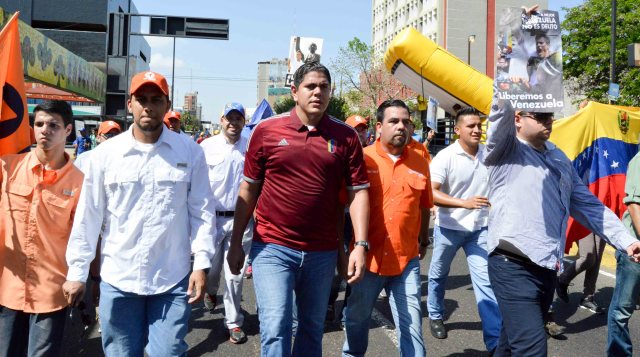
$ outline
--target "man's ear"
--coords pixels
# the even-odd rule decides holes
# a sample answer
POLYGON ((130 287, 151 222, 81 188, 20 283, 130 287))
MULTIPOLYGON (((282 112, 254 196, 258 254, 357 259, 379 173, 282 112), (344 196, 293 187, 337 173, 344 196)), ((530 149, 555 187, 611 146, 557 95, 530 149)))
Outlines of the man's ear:
POLYGON ((297 103, 297 87, 296 89, 295 85, 291 85, 291 93, 293 98, 296 103, 297 103))
POLYGON ((73 128, 72 124, 68 124, 65 129, 66 133, 66 137, 68 137, 71 133, 73 129, 73 128))

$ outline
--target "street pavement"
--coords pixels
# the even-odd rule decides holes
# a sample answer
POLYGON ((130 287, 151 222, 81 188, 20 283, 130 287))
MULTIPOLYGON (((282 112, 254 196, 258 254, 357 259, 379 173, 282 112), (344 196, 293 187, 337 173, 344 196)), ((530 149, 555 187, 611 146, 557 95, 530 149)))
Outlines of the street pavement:
MULTIPOLYGON (((431 252, 429 248, 428 256, 421 262, 423 315, 423 333, 429 356, 487 356, 482 340, 481 328, 464 253, 461 249, 453 262, 447 285, 445 301, 447 313, 445 322, 450 336, 445 341, 431 337, 426 309, 427 275, 431 252)), ((243 345, 235 345, 228 342, 228 336, 224 323, 223 307, 220 303, 212 315, 206 311, 201 303, 193 305, 190 331, 187 337, 190 356, 259 356, 260 347, 259 326, 252 280, 244 280, 243 308, 246 316, 244 328, 249 340, 243 345)), ((570 304, 555 301, 557 323, 566 327, 566 334, 559 339, 549 339, 549 356, 603 356, 607 337, 606 314, 594 314, 578 307, 584 274, 580 274, 570 288, 570 304)), ((379 298, 370 328, 368 356, 398 356, 391 314, 386 298, 379 298)), ((75 313, 73 321, 68 323, 65 335, 66 356, 102 356, 100 337, 95 324, 89 327, 84 337, 80 338, 82 330, 79 314, 75 313)), ((323 340, 323 356, 339 356, 345 335, 337 324, 327 324, 323 340)), ((604 267, 598 279, 598 289, 595 299, 602 305, 608 305, 615 285, 615 268, 604 267)), ((630 329, 636 350, 640 350, 640 311, 631 318, 630 329)), ((340 292, 337 304, 342 304, 344 292, 340 292)), ((221 292, 218 293, 218 302, 222 300, 221 292)))

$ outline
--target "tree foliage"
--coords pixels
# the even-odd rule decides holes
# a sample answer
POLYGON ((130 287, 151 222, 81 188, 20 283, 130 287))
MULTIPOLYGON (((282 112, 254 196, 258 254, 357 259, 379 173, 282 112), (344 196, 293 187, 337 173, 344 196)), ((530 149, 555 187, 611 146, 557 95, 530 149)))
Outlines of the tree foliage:
MULTIPOLYGON (((347 103, 343 98, 332 96, 330 99, 328 107, 326 111, 327 114, 336 118, 345 121, 348 111, 347 103)), ((278 114, 279 114, 291 111, 295 106, 296 104, 292 96, 283 96, 274 103, 273 110, 278 114)))
POLYGON ((389 99, 407 99, 402 97, 407 91, 405 86, 394 78, 386 69, 381 59, 375 56, 373 48, 356 37, 348 42, 346 47, 340 47, 338 56, 331 63, 334 81, 342 93, 346 93, 344 97, 352 111, 348 114, 359 114, 365 116, 373 115, 380 102, 389 99))
MULTIPOLYGON (((611 34, 611 0, 586 0, 583 5, 567 9, 566 17, 562 24, 563 31, 564 71, 565 84, 570 94, 580 99, 585 98, 606 103, 609 79, 610 44, 611 34)), ((617 0, 617 29, 615 58, 617 77, 617 81, 620 85, 620 97, 616 104, 634 106, 640 106, 640 69, 627 66, 627 44, 640 42, 640 3, 636 0, 617 0)))

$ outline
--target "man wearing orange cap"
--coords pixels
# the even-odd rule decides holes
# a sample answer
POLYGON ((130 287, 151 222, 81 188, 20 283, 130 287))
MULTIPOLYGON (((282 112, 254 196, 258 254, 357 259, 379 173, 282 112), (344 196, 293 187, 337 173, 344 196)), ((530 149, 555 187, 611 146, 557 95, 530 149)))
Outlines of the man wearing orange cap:
POLYGON ((96 139, 97 143, 100 144, 105 141, 121 133, 121 128, 119 124, 114 121, 108 120, 101 123, 98 130, 98 135, 96 139))
POLYGON ((85 194, 81 195, 66 255, 69 271, 63 289, 70 305, 76 305, 82 297, 91 262, 94 258, 99 234, 102 230, 99 312, 102 330, 102 343, 106 356, 141 356, 146 352, 149 356, 172 355, 185 355, 188 347, 184 339, 187 333, 190 310, 189 304, 202 298, 206 276, 214 250, 212 238, 215 234, 214 201, 208 179, 207 166, 202 149, 190 140, 165 128, 163 119, 170 106, 166 79, 158 73, 143 71, 132 78, 128 108, 134 119, 134 123, 127 132, 101 144, 92 152, 92 160, 83 162, 85 194), (195 262, 191 268, 191 253, 195 262))
POLYGON ((360 141, 363 147, 367 146, 368 132, 368 120, 360 115, 352 115, 346 119, 346 124, 347 124, 355 129, 358 135, 360 141))

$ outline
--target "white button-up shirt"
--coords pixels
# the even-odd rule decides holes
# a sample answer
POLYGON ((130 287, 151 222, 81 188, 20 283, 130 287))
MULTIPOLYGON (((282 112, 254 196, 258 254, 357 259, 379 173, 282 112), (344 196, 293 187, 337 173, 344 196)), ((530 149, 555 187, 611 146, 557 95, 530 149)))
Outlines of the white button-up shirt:
POLYGON ((215 210, 220 211, 234 211, 242 178, 246 151, 247 147, 247 139, 241 136, 236 143, 232 144, 228 143, 224 135, 219 134, 205 140, 200 144, 204 151, 206 160, 208 167, 209 179, 215 199, 215 210))
MULTIPOLYGON (((430 164, 431 181, 441 184, 440 191, 452 197, 466 199, 476 196, 488 197, 488 170, 477 157, 475 158, 466 153, 457 140, 448 147, 440 151, 434 158, 430 164)), ((448 229, 467 231, 475 231, 487 226, 488 220, 489 208, 477 209, 453 208, 438 207, 435 224, 448 229)), ((478 153, 482 152, 484 145, 480 144, 478 153)))
POLYGON ((192 141, 165 128, 155 144, 141 144, 134 139, 132 129, 101 144, 91 151, 90 160, 83 160, 78 164, 85 175, 83 186, 67 250, 66 257, 69 268, 67 278, 71 281, 86 281, 90 263, 95 255, 97 241, 103 224, 101 251, 101 277, 107 283, 121 290, 142 295, 158 294, 170 290, 190 272, 190 254, 194 253, 194 271, 210 267, 210 260, 214 253, 213 239, 215 232, 214 201, 208 179, 206 163, 202 149, 192 141))

